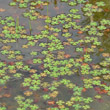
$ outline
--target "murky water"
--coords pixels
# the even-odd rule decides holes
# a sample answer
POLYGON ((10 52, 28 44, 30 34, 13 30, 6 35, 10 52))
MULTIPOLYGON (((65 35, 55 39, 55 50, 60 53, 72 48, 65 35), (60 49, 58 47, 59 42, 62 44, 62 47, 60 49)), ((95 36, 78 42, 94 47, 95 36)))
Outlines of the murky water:
MULTIPOLYGON (((17 110, 18 105, 14 99, 17 95, 23 95, 24 90, 22 90, 20 86, 21 84, 24 80, 24 78, 29 77, 29 74, 31 74, 27 72, 23 72, 24 76, 22 79, 16 80, 12 80, 10 81, 6 84, 7 88, 8 89, 4 89, 0 94, 0 95, 3 94, 10 93, 11 95, 12 96, 8 98, 6 97, 0 97, 0 102, 1 104, 6 103, 8 107, 8 109, 6 110, 17 110)), ((19 15, 19 23, 25 26, 25 27, 28 31, 28 34, 30 34, 29 29, 29 23, 27 19, 22 16, 22 13, 25 12, 25 9, 20 9, 16 6, 12 7, 7 4, 13 0, 0 0, 0 8, 6 9, 5 10, 4 12, 0 12, 0 16, 4 17, 7 16, 12 16, 16 19, 19 15)), ((27 48, 27 49, 22 48, 22 45, 24 45, 28 42, 23 39, 19 39, 17 43, 10 43, 6 44, 12 46, 11 50, 20 50, 24 56, 23 61, 25 61, 29 60, 33 58, 29 53, 33 51, 37 51, 38 53, 38 57, 44 58, 42 57, 44 57, 41 53, 41 52, 43 49, 43 48, 38 46, 39 42, 35 45, 37 46, 27 48), (17 49, 15 45, 19 45, 17 47, 17 49)), ((68 14, 71 7, 70 7, 65 3, 59 1, 61 0, 49 0, 50 3, 48 7, 48 15, 52 17, 62 13, 68 14)), ((90 104, 91 108, 90 110, 110 110, 110 96, 105 95, 107 94, 102 95, 101 93, 102 99, 102 101, 96 100, 95 100, 90 104)), ((31 21, 32 29, 31 35, 38 34, 40 31, 45 30, 45 27, 44 27, 46 24, 43 19, 39 19, 39 17, 37 20, 31 21)), ((58 90, 59 90, 59 95, 58 99, 65 100, 69 100, 71 93, 70 94, 65 86, 60 86, 58 90)), ((75 49, 74 47, 70 45, 71 46, 65 46, 64 50, 66 54, 70 54, 72 58, 77 58, 80 54, 75 53, 75 49)), ((64 77, 70 80, 78 86, 82 86, 83 84, 83 80, 82 82, 81 76, 74 75, 73 77, 66 76, 64 77)), ((109 33, 108 36, 103 36, 106 38, 101 38, 102 43, 101 48, 103 48, 105 52, 110 52, 109 45, 109 33)), ((103 60, 102 59, 101 52, 96 51, 98 52, 92 54, 91 53, 94 64, 96 64, 103 60)), ((87 20, 86 17, 83 16, 83 13, 80 8, 84 5, 80 5, 74 7, 80 10, 78 14, 82 15, 82 19, 79 21, 78 25, 82 25, 87 24, 87 20)), ((92 98, 97 94, 95 90, 94 89, 90 89, 86 92, 81 94, 83 95, 81 96, 88 97, 92 97, 92 98)), ((75 41, 79 39, 81 39, 77 37, 80 36, 75 29, 74 32, 71 28, 70 31, 72 34, 73 32, 72 39, 75 41)), ((41 98, 40 98, 39 106, 41 107, 40 110, 46 110, 46 107, 48 107, 45 103, 45 101, 41 98)), ((16 61, 15 59, 11 60, 8 59, 7 56, 1 55, 0 54, 1 60, 10 61, 16 61)), ((45 6, 43 10, 39 10, 41 14, 42 15, 47 15, 47 7, 45 6)), ((37 98, 42 95, 44 93, 41 89, 34 94, 38 94, 38 97, 36 96, 37 98)), ((61 37, 61 31, 58 36, 58 38, 62 41, 60 42, 66 41, 66 39, 61 37)), ((38 69, 39 64, 31 68, 35 68, 39 71, 42 71, 38 69)), ((51 83, 52 79, 51 81, 47 76, 47 79, 44 79, 51 83)), ((44 39, 40 41, 41 42, 46 42, 46 39, 44 39)), ((100 16, 102 17, 109 16, 108 12, 105 16, 100 16)), ((34 96, 29 96, 29 98, 34 98, 34 96)), ((59 25, 55 26, 61 28, 61 26, 59 25)), ((72 110, 72 108, 68 109, 71 110, 72 110)), ((1 46, 4 44, 0 44, 1 46)), ((92 0, 94 1, 96 0, 92 0)))

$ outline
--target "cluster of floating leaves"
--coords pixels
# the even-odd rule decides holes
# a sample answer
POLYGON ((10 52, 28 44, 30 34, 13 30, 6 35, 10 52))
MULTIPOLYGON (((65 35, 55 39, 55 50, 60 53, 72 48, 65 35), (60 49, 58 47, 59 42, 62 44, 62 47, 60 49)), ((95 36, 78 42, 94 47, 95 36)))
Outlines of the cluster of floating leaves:
POLYGON ((18 6, 20 8, 27 9, 26 12, 23 13, 23 16, 30 19, 31 20, 35 20, 39 18, 44 18, 48 17, 45 15, 41 15, 39 11, 37 10, 43 10, 44 6, 46 6, 50 3, 49 2, 40 0, 36 1, 30 0, 16 0, 12 2, 10 2, 10 6, 18 6))
MULTIPOLYGON (((3 18, 0 18, 0 25, 2 25, 2 30, 0 34, 0 41, 2 45, 0 53, 3 57, 7 58, 7 60, 0 61, 0 91, 2 91, 3 87, 8 83, 13 80, 17 80, 24 79, 20 86, 23 91, 24 96, 19 94, 13 99, 19 104, 17 110, 24 110, 28 109, 33 110, 39 110, 43 109, 50 110, 69 110, 74 108, 76 110, 82 109, 86 110, 90 108, 89 102, 90 103, 94 101, 91 97, 83 97, 82 93, 87 91, 95 87, 98 94, 106 94, 110 95, 110 87, 106 84, 101 82, 104 80, 106 81, 110 80, 110 74, 109 76, 110 70, 109 68, 110 64, 110 54, 102 52, 105 51, 100 48, 101 44, 101 40, 100 40, 103 35, 104 31, 109 28, 110 20, 103 19, 98 22, 93 21, 93 12, 100 12, 104 10, 100 8, 105 5, 104 2, 98 2, 94 5, 89 3, 84 0, 74 0, 76 1, 61 0, 62 2, 66 2, 70 6, 76 6, 82 4, 84 4, 83 10, 86 16, 90 17, 90 24, 83 26, 79 25, 80 20, 83 15, 80 14, 78 9, 74 8, 70 9, 69 14, 60 14, 53 17, 45 16, 45 23, 49 24, 45 26, 45 30, 42 30, 39 34, 33 35, 28 35, 25 26, 20 25, 18 21, 19 18, 15 19, 11 16, 3 18), (30 61, 23 61, 25 55, 22 51, 18 50, 13 50, 10 43, 16 43, 16 47, 26 49, 38 46, 38 47, 42 47, 42 51, 30 51, 30 61), (67 87, 67 89, 71 91, 71 95, 69 100, 64 101, 63 99, 59 99, 60 91, 61 87, 67 87), (77 75, 81 77, 83 82, 83 86, 79 86, 75 83, 65 77, 74 77, 77 75), (100 51, 103 59, 99 64, 95 64, 93 60, 93 55, 98 51, 100 51), (65 52, 65 48, 69 47, 71 46, 75 49, 73 54, 76 54, 76 56, 71 55, 65 52), (17 46, 19 39, 27 41, 27 43, 19 46, 17 46), (79 35, 79 39, 75 41, 72 37, 75 33, 72 31, 77 31, 77 38, 79 35), (46 104, 44 108, 40 107, 39 102, 41 99, 46 104), (39 67, 43 71, 39 73, 37 69, 32 69, 33 66, 39 67), (39 41, 43 39, 46 38, 48 42, 43 42, 39 43, 39 41), (66 39, 66 42, 62 42, 60 39, 60 33, 62 38, 66 39), (40 91, 44 93, 37 97, 37 95, 40 91), (62 28, 56 27, 61 23, 62 28), (25 71, 29 75, 26 78, 25 71), (46 78, 50 79, 47 83, 46 78), (43 57, 39 57, 42 53, 43 57), (92 9, 90 13, 90 8, 92 9)), ((37 1, 21 0, 15 0, 9 4, 13 6, 19 5, 19 8, 29 8, 29 12, 22 13, 26 17, 30 17, 30 20, 34 20, 41 15, 34 9, 42 9, 44 5, 49 5, 49 2, 42 2, 41 0, 37 1)), ((8 106, 1 104, 0 106, 0 110, 9 110, 8 106)), ((6 94, 4 95, 0 95, 0 98, 6 97, 9 98, 12 94, 6 94)), ((101 99, 101 95, 97 95, 93 98, 101 99)))

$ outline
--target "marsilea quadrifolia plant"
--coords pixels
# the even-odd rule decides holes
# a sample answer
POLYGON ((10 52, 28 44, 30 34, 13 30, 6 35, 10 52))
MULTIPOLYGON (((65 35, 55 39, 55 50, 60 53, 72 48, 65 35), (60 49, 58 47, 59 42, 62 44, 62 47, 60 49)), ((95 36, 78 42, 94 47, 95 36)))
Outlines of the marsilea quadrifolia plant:
MULTIPOLYGON (((0 17, 1 32, 0 35, 0 41, 2 44, 0 55, 6 58, 2 61, 0 61, 0 91, 12 81, 19 81, 22 83, 18 85, 21 92, 15 93, 14 99, 17 103, 14 107, 15 110, 52 110, 86 110, 93 109, 90 103, 94 102, 94 99, 102 99, 101 95, 104 94, 110 95, 110 87, 104 82, 110 80, 110 68, 110 54, 103 51, 105 50, 101 48, 102 44, 102 39, 104 36, 104 32, 109 29, 110 21, 109 19, 102 19, 99 21, 94 21, 95 13, 99 13, 104 12, 103 7, 107 5, 103 1, 92 3, 87 0, 72 0, 74 1, 66 0, 59 1, 64 4, 68 5, 69 9, 68 13, 61 13, 54 16, 50 16, 48 12, 52 13, 49 9, 52 1, 30 0, 14 0, 8 4, 11 6, 18 7, 21 9, 27 9, 27 11, 23 12, 23 16, 35 22, 42 20, 44 20, 44 29, 38 33, 34 33, 31 22, 27 19, 29 21, 28 28, 20 24, 22 24, 19 19, 19 14, 16 19, 11 16, 4 17, 0 17), (93 87, 97 93, 93 98, 82 94, 85 93, 89 90, 93 90, 93 87), (97 54, 101 54, 99 55, 104 58, 99 62, 95 62, 97 54), (42 15, 41 13, 45 8, 46 4, 48 6, 47 15, 42 15), (89 22, 88 24, 82 24, 83 21, 82 18, 88 18, 89 22), (69 98, 64 97, 66 92, 68 92, 67 94, 69 98), (12 46, 16 44, 16 49, 12 46), (81 83, 76 84, 79 80, 81 83), (79 79, 75 80, 77 76, 79 79)), ((4 105, 0 103, 0 110, 11 110, 7 103, 4 105)), ((0 94, 0 98, 9 98, 14 95, 9 93, 4 95, 0 94)))

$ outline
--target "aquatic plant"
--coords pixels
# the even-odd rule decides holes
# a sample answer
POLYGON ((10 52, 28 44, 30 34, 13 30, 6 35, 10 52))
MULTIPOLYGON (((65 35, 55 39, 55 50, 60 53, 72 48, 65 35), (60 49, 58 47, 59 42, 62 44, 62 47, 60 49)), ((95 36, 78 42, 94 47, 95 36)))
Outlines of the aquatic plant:
POLYGON ((45 94, 42 96, 44 100, 50 99, 50 96, 46 94, 45 94))
POLYGON ((75 6, 77 3, 74 1, 73 3, 72 1, 68 3, 70 6, 75 6))
POLYGON ((0 107, 0 110, 7 110, 7 108, 5 107, 0 107))
POLYGON ((19 7, 22 8, 26 8, 27 7, 27 3, 19 3, 19 7))
POLYGON ((20 96, 16 96, 15 99, 19 105, 18 109, 17 107, 18 110, 21 109, 25 109, 29 108, 33 110, 39 109, 39 106, 35 104, 30 104, 34 102, 33 101, 32 99, 26 99, 22 96, 18 95, 20 96))
POLYGON ((16 6, 16 2, 10 2, 10 4, 8 5, 12 6, 16 6))
POLYGON ((36 56, 37 54, 37 52, 33 51, 29 54, 36 56))
POLYGON ((12 76, 16 77, 14 78, 21 79, 23 75, 21 73, 17 73, 12 76))
POLYGON ((40 91, 42 93, 41 96, 44 102, 47 106, 48 103, 48 108, 44 107, 43 109, 52 110, 66 110, 73 109, 78 110, 82 109, 87 110, 85 109, 90 109, 89 103, 90 103, 94 100, 90 97, 82 97, 82 93, 92 89, 96 86, 104 90, 99 91, 99 93, 107 93, 109 96, 110 87, 106 85, 102 84, 102 79, 107 81, 110 79, 110 75, 108 75, 109 71, 109 65, 110 63, 109 54, 105 53, 102 54, 103 59, 98 64, 94 64, 93 56, 97 54, 99 50, 101 53, 106 49, 98 50, 102 44, 101 40, 104 33, 109 28, 110 22, 109 20, 103 19, 98 22, 94 20, 95 13, 103 11, 102 7, 105 6, 104 2, 96 2, 95 5, 85 0, 74 0, 76 1, 60 0, 63 2, 67 3, 70 7, 69 13, 62 13, 56 16, 50 17, 48 12, 49 2, 41 1, 42 0, 35 1, 23 0, 17 0, 10 3, 13 7, 18 5, 19 8, 24 8, 27 10, 23 14, 23 16, 30 19, 28 23, 29 23, 29 30, 32 31, 31 20, 37 20, 44 19, 46 24, 45 29, 39 32, 39 34, 35 34, 30 32, 30 35, 27 35, 27 31, 24 26, 20 26, 18 16, 15 21, 13 17, 5 17, 4 19, 0 18, 0 23, 2 28, 0 36, 1 36, 0 42, 4 45, 8 43, 18 43, 18 39, 28 42, 19 46, 23 48, 23 51, 17 49, 17 50, 12 51, 14 48, 2 46, 1 50, 1 54, 8 58, 8 60, 12 60, 12 62, 6 63, 0 62, 0 75, 1 77, 0 82, 1 86, 5 85, 9 81, 15 77, 15 80, 23 78, 23 81, 21 85, 21 89, 27 91, 22 91, 25 96, 17 96, 16 100, 19 106, 17 109, 21 110, 22 109, 30 109, 34 110, 38 109, 39 110, 43 108, 35 104, 37 99, 34 95, 40 91), (64 100, 56 97, 61 94, 59 90, 63 87, 62 84, 72 93, 69 94, 72 94, 70 100, 64 100), (84 11, 84 15, 88 16, 90 20, 90 23, 82 25, 83 23, 81 18, 85 17, 80 13, 80 9, 76 9, 79 4, 83 11, 84 11), (76 75, 80 75, 77 77, 81 77, 82 85, 78 86, 69 79, 68 78, 76 76, 76 75), (26 48, 31 51, 27 52, 33 57, 28 63, 24 61, 25 57, 24 52, 26 48), (47 15, 43 16, 38 10, 43 11, 42 10, 47 4, 47 15), (38 46, 43 47, 41 51, 37 51, 31 50, 32 47, 37 46, 38 43, 38 46), (68 53, 68 48, 72 49, 72 54, 68 53), (32 69, 33 66, 38 67, 38 69, 32 69), (39 59, 39 55, 43 55, 43 57, 39 59), (30 97, 30 100, 25 98, 30 97), (25 71, 27 76, 25 78, 25 71), (44 81, 48 79, 48 82, 44 81), (74 8, 70 6, 75 6, 74 8), (58 27, 60 24, 60 28, 58 27), (39 69, 41 69, 41 73, 39 69))

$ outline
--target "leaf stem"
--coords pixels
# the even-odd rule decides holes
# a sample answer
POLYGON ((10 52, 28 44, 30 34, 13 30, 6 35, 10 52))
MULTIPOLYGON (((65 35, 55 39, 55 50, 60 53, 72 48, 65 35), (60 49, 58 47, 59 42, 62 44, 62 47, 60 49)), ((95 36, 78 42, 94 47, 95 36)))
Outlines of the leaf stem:
POLYGON ((31 21, 29 19, 29 23, 30 35, 31 35, 32 28, 31 23, 31 21))
POLYGON ((16 34, 19 26, 19 15, 16 19, 16 34))

